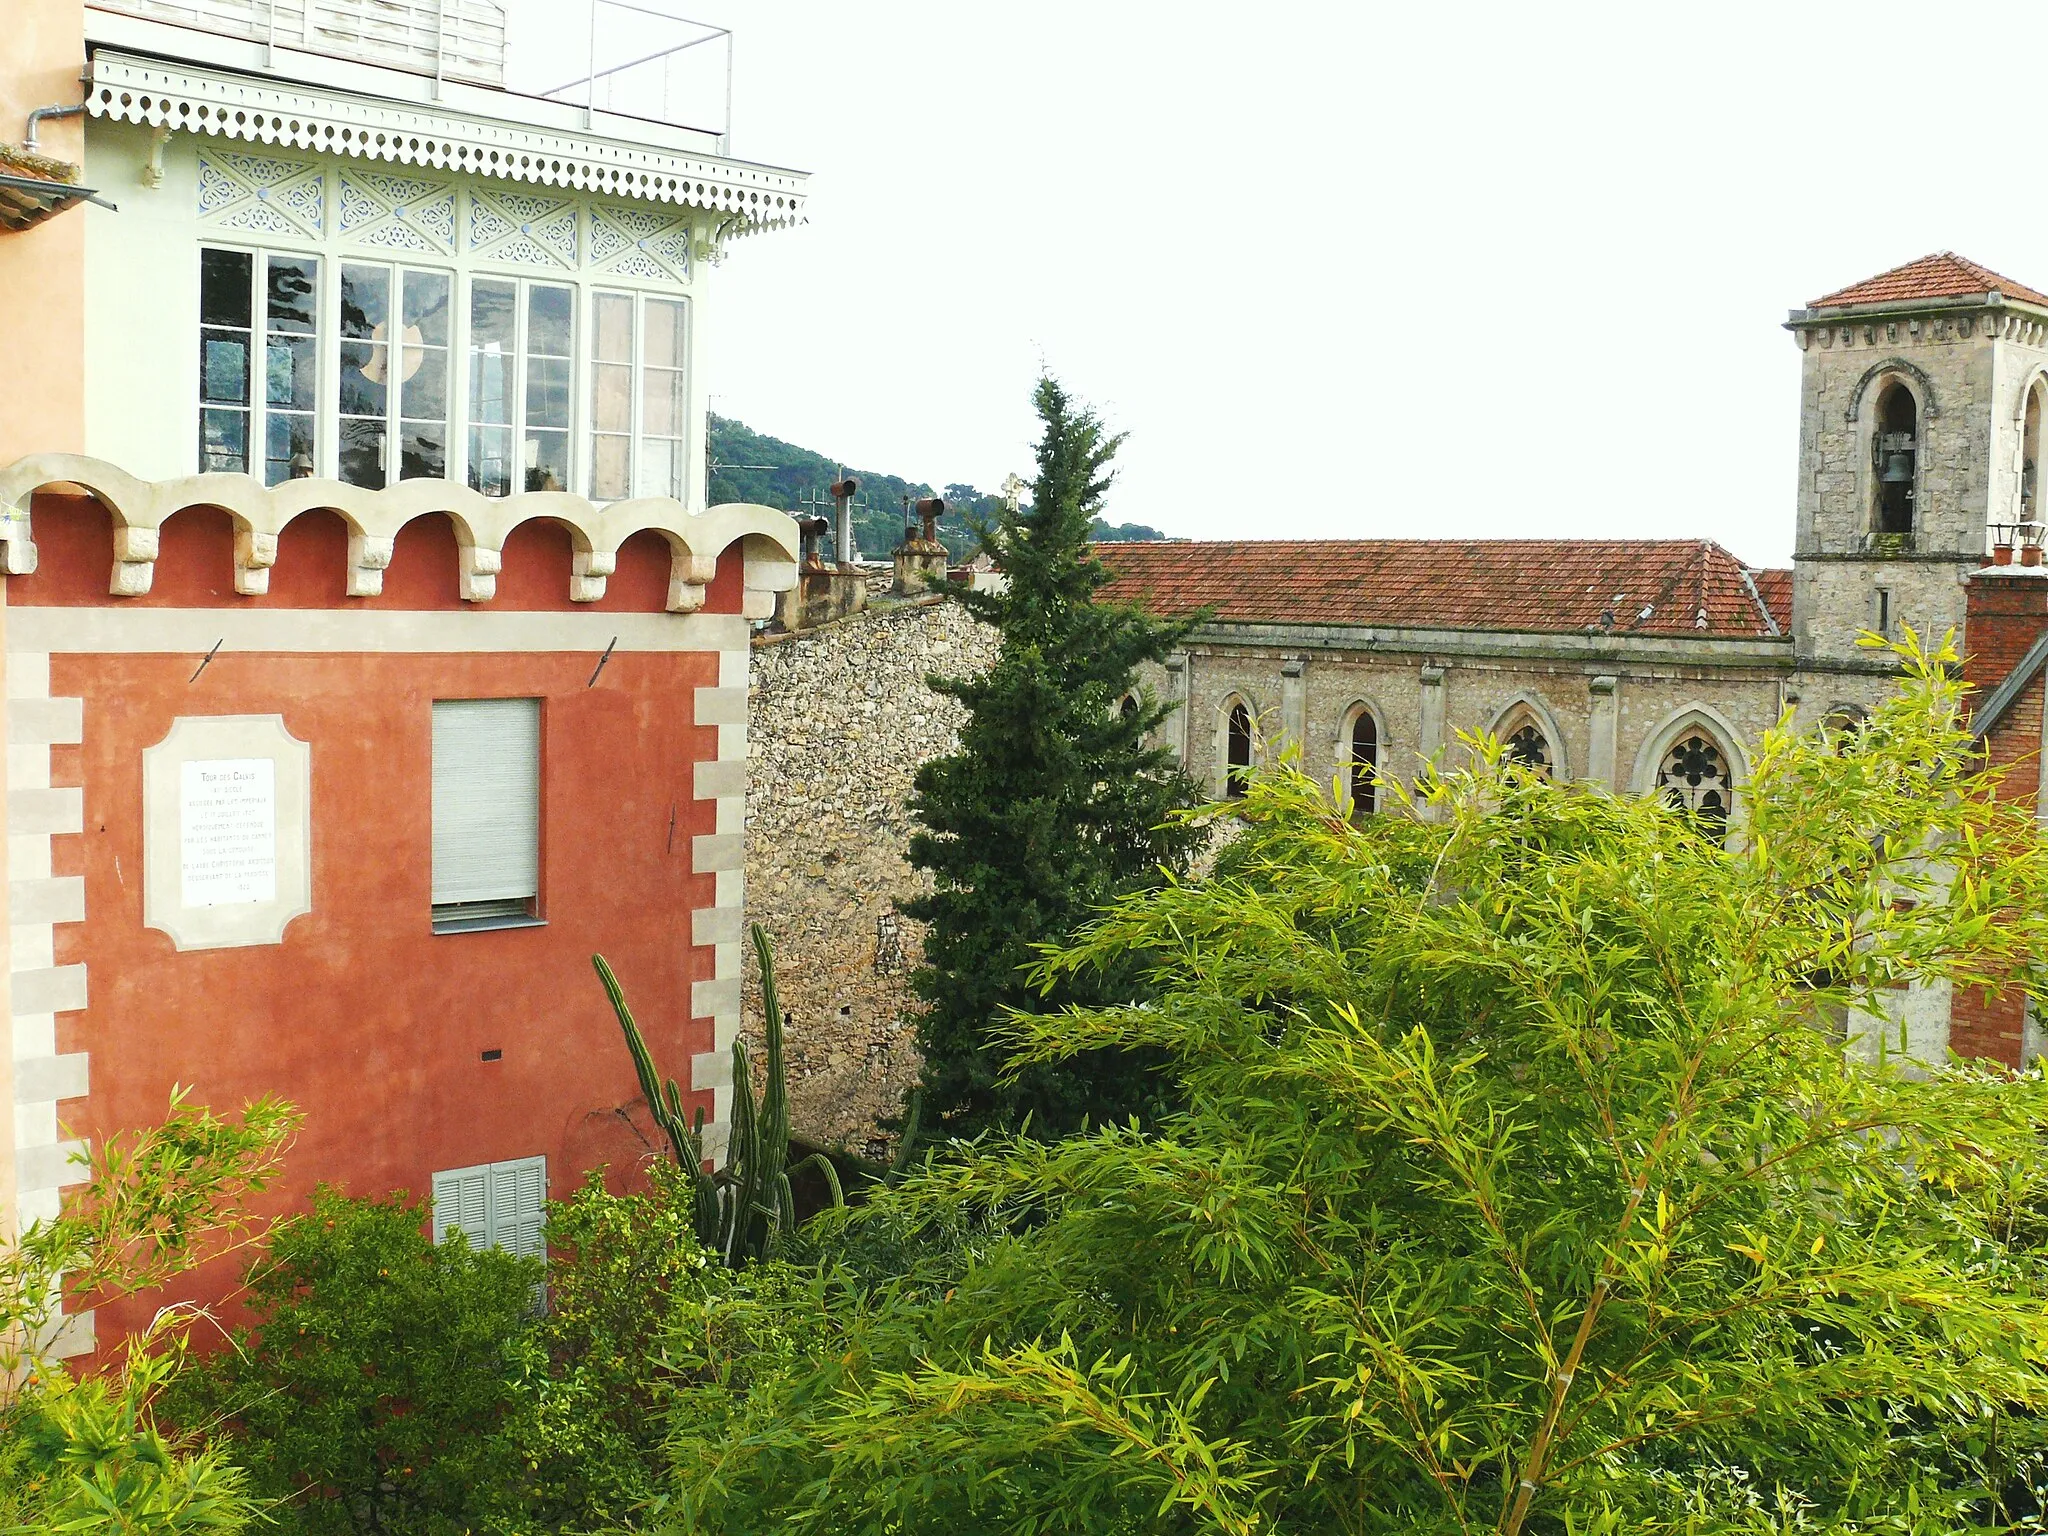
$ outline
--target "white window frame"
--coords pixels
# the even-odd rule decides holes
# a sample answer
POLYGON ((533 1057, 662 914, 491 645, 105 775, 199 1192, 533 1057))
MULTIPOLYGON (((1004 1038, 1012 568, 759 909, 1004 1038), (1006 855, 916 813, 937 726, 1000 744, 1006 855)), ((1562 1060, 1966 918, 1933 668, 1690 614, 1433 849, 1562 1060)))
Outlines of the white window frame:
POLYGON ((376 419, 342 411, 340 380, 343 350, 362 339, 342 337, 343 308, 340 294, 344 268, 374 268, 384 272, 388 285, 388 318, 398 322, 382 342, 387 354, 387 373, 383 465, 385 486, 399 484, 404 426, 428 422, 430 418, 402 416, 404 336, 403 280, 410 273, 444 278, 448 284, 447 342, 439 346, 422 341, 422 350, 444 352, 445 379, 442 416, 438 422, 444 435, 443 479, 459 478, 466 473, 456 442, 456 401, 460 392, 457 360, 458 342, 467 345, 466 300, 458 275, 452 268, 422 263, 399 263, 380 258, 344 255, 334 256, 334 300, 330 312, 336 381, 332 402, 334 474, 340 478, 345 422, 376 419))
POLYGON ((434 1172, 432 1176, 432 1242, 439 1247, 458 1229, 474 1249, 497 1248, 521 1257, 546 1258, 544 1227, 548 1202, 547 1158, 542 1155, 434 1172), (481 1213, 482 1232, 471 1231, 465 1220, 465 1205, 481 1213), (525 1198, 536 1186, 540 1195, 537 1203, 525 1198))
POLYGON ((585 443, 582 485, 590 499, 598 501, 596 439, 622 435, 612 431, 600 432, 597 426, 596 393, 598 367, 619 365, 616 359, 599 359, 597 352, 600 330, 597 315, 599 304, 608 299, 623 299, 631 304, 629 379, 629 425, 627 431, 626 497, 669 496, 688 504, 692 475, 691 455, 694 378, 694 314, 689 296, 596 285, 587 290, 588 309, 581 362, 587 383, 583 404, 581 435, 585 443), (647 320, 649 304, 673 304, 681 313, 684 361, 678 368, 660 364, 659 372, 680 374, 682 381, 681 433, 656 435, 647 431, 644 393, 645 379, 654 370, 647 361, 647 320), (673 489, 649 486, 645 448, 650 441, 672 442, 678 448, 681 467, 673 489))
MULTIPOLYGON (((460 414, 455 435, 460 438, 459 469, 452 462, 449 476, 469 485, 476 466, 471 435, 479 429, 509 430, 516 460, 505 494, 506 498, 525 492, 523 455, 531 349, 529 340, 531 293, 534 288, 557 289, 568 293, 570 335, 564 360, 568 365, 568 418, 564 427, 538 429, 565 433, 563 491, 579 484, 578 440, 585 426, 578 408, 579 382, 585 370, 581 342, 589 327, 584 313, 588 289, 574 278, 494 272, 470 272, 460 284, 460 305, 452 350, 460 353, 462 382, 460 414), (510 284, 514 290, 514 363, 510 392, 510 423, 488 423, 477 420, 478 372, 474 365, 473 314, 477 284, 510 284)), ((501 499, 475 485, 481 495, 501 499)))
POLYGON ((194 316, 197 322, 200 389, 196 401, 195 470, 205 472, 205 419, 208 410, 238 410, 245 414, 246 430, 243 471, 262 483, 271 484, 266 475, 268 431, 272 414, 310 415, 312 430, 311 460, 314 474, 324 472, 334 438, 334 399, 328 387, 332 354, 324 323, 332 309, 328 288, 338 267, 328 253, 238 243, 207 238, 200 241, 200 259, 194 316), (271 259, 313 263, 315 276, 312 298, 313 404, 310 412, 273 410, 267 399, 269 332, 267 273, 271 259), (210 404, 204 394, 206 332, 233 328, 207 325, 204 308, 204 262, 208 251, 251 257, 250 314, 246 405, 239 407, 210 404))

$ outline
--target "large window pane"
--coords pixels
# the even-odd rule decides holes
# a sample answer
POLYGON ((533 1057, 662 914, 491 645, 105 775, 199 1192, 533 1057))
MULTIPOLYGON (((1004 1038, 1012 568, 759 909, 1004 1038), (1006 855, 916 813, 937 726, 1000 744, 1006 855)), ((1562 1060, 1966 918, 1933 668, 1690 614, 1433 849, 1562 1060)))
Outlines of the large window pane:
POLYGON ((573 294, 570 288, 536 284, 529 288, 527 347, 531 355, 567 358, 571 356, 573 294))
POLYGON ((447 355, 445 349, 407 346, 407 365, 410 372, 403 385, 403 415, 407 420, 444 422, 447 415, 447 355))
POLYGON ((447 346, 451 283, 448 274, 408 271, 403 278, 404 313, 406 325, 419 331, 417 340, 426 346, 441 347, 447 346))
POLYGON ((315 311, 318 276, 318 260, 313 258, 271 256, 267 264, 267 327, 270 331, 309 335, 315 332, 315 311))
POLYGON ((388 309, 390 274, 388 268, 342 264, 340 280, 340 336, 354 339, 385 338, 388 309))
POLYGON ((642 418, 643 432, 650 437, 674 437, 682 435, 684 418, 683 375, 677 371, 649 368, 643 376, 642 397, 642 418))
POLYGON ((249 388, 248 337, 246 333, 202 331, 201 399, 210 404, 247 405, 249 388))
POLYGON ((646 319, 646 363, 653 367, 682 368, 686 363, 685 346, 684 304, 680 301, 649 298, 645 301, 646 319))
POLYGON ((529 427, 568 427, 570 415, 571 365, 570 359, 535 356, 527 359, 526 422, 529 427))
POLYGON ((251 326, 253 256, 246 252, 207 249, 201 252, 201 324, 208 327, 232 327, 248 330, 251 326))
POLYGON ((204 249, 200 261, 200 398, 199 469, 203 472, 246 472, 248 468, 249 409, 251 401, 255 257, 249 252, 204 249))
POLYGON ((314 469, 313 416, 272 411, 266 415, 266 449, 265 482, 271 485, 312 474, 314 469))
POLYGON ((511 494, 511 454, 512 432, 510 426, 472 426, 469 437, 467 480, 472 488, 487 496, 501 497, 511 494))
POLYGON ((401 435, 400 479, 440 478, 446 475, 446 432, 443 426, 420 427, 408 424, 401 435))
POLYGON ((340 423, 338 476, 344 483, 379 489, 385 484, 385 453, 386 427, 381 419, 343 418, 340 423))
POLYGON ((201 412, 200 468, 204 472, 247 472, 247 412, 231 410, 206 409, 201 412))
POLYGON ((317 342, 314 338, 274 333, 266 341, 266 404, 292 410, 312 411, 315 407, 317 396, 317 342))
POLYGON ((386 412, 386 346, 381 342, 345 342, 340 347, 340 410, 343 416, 373 416, 381 420, 386 412))
POLYGON ((524 488, 531 491, 548 491, 565 490, 568 486, 568 434, 566 430, 529 430, 526 440, 526 472, 524 488))

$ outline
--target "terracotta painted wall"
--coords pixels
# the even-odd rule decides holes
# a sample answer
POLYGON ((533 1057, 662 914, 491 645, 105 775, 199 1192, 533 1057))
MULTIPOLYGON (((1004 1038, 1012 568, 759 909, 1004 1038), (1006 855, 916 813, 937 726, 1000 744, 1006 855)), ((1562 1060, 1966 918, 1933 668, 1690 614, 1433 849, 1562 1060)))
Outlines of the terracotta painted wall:
MULTIPOLYGON (((83 745, 52 748, 51 784, 83 786, 84 833, 54 839, 54 874, 85 876, 87 921, 57 928, 56 963, 87 966, 88 1008, 59 1018, 59 1051, 90 1053, 91 1097, 61 1106, 71 1133, 95 1138, 161 1118, 174 1083, 219 1109, 272 1093, 294 1100, 308 1117, 273 1209, 295 1208, 316 1180, 364 1194, 429 1191, 433 1171, 544 1153, 558 1198, 601 1163, 626 1180, 649 1149, 636 1081, 589 957, 603 951, 623 978, 658 1060, 686 1084, 691 1054, 712 1048, 712 1023, 689 1018, 690 984, 713 977, 713 950, 691 945, 691 912, 714 903, 714 876, 691 873, 691 837, 714 832, 714 803, 693 798, 693 765, 717 756, 717 728, 694 723, 694 689, 719 683, 717 652, 618 652, 592 687, 590 653, 282 654, 223 651, 197 677, 189 654, 52 655, 52 695, 83 699, 83 745), (184 952, 142 921, 141 754, 182 715, 281 714, 289 732, 311 744, 313 906, 276 945, 184 952), (498 696, 543 699, 542 927, 435 936, 431 931, 431 703, 438 698, 498 696)), ((342 546, 339 520, 312 513, 289 525, 268 597, 233 597, 226 515, 197 508, 167 522, 154 592, 127 605, 306 608, 338 603, 342 546)), ((35 511, 42 566, 11 584, 15 608, 111 604, 104 591, 112 552, 105 514, 89 503, 41 496, 35 511)), ((497 609, 567 609, 568 541, 556 527, 531 523, 508 543, 497 609)), ((411 525, 375 607, 455 607, 453 539, 438 516, 411 525)), ((667 587, 667 549, 656 539, 629 543, 606 604, 659 612, 667 587)), ((711 605, 738 611, 738 550, 722 559, 711 605)), ((103 1344, 147 1310, 109 1308, 97 1320, 103 1344)), ((220 1266, 191 1289, 209 1301, 227 1294, 234 1271, 220 1266)))
MULTIPOLYGON (((0 373, 0 464, 33 452, 84 450, 83 350, 85 211, 74 208, 24 233, 0 235, 0 351, 10 362, 0 373)), ((36 107, 83 100, 79 77, 85 61, 82 0, 8 0, 0 9, 0 141, 19 148, 25 136, 27 112, 36 107)), ((82 121, 74 118, 45 121, 38 152, 74 164, 83 162, 82 121)))

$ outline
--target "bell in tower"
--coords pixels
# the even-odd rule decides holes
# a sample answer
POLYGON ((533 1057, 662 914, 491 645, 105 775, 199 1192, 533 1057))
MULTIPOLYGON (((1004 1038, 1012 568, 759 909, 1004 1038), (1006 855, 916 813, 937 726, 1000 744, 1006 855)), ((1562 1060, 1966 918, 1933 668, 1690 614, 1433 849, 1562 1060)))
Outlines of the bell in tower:
POLYGON ((1879 403, 1878 426, 1872 438, 1876 493, 1874 531, 1881 534, 1912 534, 1915 528, 1916 477, 1918 456, 1917 409, 1911 392, 1895 382, 1886 389, 1879 403))

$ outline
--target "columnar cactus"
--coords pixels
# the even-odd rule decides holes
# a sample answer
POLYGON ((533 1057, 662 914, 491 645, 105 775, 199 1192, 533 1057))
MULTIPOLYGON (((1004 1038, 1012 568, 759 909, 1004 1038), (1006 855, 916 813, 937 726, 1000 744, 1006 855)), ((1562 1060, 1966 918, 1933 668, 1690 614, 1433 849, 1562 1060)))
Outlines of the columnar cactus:
MULTIPOLYGON (((782 1054, 783 1024, 775 983, 771 943, 761 925, 754 924, 751 936, 760 972, 766 1031, 766 1083, 761 1103, 755 1104, 747 1044, 737 1038, 732 1045, 734 1101, 725 1167, 715 1171, 706 1168, 701 1107, 686 1123, 677 1082, 661 1078, 615 974, 600 954, 592 961, 618 1018, 644 1096, 654 1120, 668 1139, 675 1162, 692 1177, 694 1222, 698 1237, 735 1268, 769 1253, 783 1233, 794 1229, 794 1204, 787 1163, 790 1123, 782 1054)), ((835 1167, 823 1154, 811 1154, 796 1169, 815 1163, 823 1172, 835 1206, 844 1202, 835 1167)))

